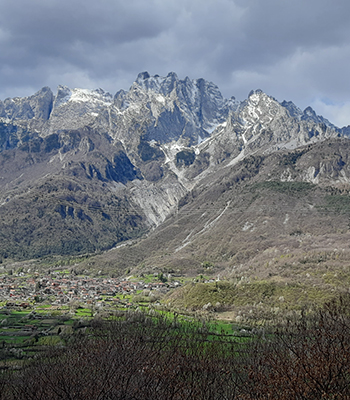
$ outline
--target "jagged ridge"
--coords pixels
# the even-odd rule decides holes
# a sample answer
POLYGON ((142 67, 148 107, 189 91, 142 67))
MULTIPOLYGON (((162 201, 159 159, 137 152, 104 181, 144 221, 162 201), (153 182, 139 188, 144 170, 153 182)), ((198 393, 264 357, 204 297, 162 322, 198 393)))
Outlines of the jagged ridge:
MULTIPOLYGON (((118 235, 118 228, 111 243, 136 236, 159 225, 180 207, 185 196, 226 168, 230 168, 250 156, 265 156, 276 151, 290 150, 347 134, 349 128, 339 129, 309 108, 302 111, 292 103, 284 101, 280 103, 260 90, 252 91, 246 100, 239 102, 234 98, 224 99, 216 85, 203 79, 179 79, 175 73, 170 73, 165 77, 151 76, 146 72, 142 72, 128 91, 119 90, 114 97, 101 89, 95 90, 73 89, 60 85, 55 96, 49 88, 44 88, 31 97, 8 99, 0 103, 0 164, 2 168, 0 183, 1 191, 0 208, 5 214, 15 203, 20 215, 27 206, 22 209, 20 199, 25 203, 33 191, 39 193, 43 183, 58 176, 66 182, 85 183, 86 197, 92 199, 97 194, 90 191, 104 192, 104 196, 124 200, 123 212, 132 216, 128 232, 135 231, 132 235, 118 235)), ((79 230, 74 233, 90 243, 86 248, 101 249, 107 246, 97 239, 101 234, 101 224, 96 222, 95 227, 89 225, 90 238, 86 238, 79 230)), ((68 229, 66 222, 69 208, 72 204, 60 204, 53 215, 62 219, 60 230, 68 229)), ((84 212, 89 218, 81 219, 81 224, 92 224, 94 211, 84 212)), ((319 174, 308 166, 307 173, 316 179, 319 174)), ((21 238, 23 249, 28 245, 21 238)))

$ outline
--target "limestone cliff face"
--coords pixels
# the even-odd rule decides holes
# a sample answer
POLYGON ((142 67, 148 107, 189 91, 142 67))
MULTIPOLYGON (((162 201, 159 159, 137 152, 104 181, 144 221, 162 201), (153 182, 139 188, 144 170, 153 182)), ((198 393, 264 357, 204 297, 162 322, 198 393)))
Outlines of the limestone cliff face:
POLYGON ((45 121, 49 119, 52 108, 53 102, 53 94, 50 88, 44 87, 39 91, 35 94, 29 97, 21 98, 7 98, 4 102, 0 101, 0 116, 3 118, 13 120, 23 120, 40 119, 45 121))

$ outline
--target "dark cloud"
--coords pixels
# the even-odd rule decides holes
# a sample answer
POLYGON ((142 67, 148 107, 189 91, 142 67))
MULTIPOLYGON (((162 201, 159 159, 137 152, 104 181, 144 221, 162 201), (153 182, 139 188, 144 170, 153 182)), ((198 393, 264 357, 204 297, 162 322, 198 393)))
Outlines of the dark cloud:
POLYGON ((102 88, 114 93, 121 88, 127 89, 140 71, 148 70, 152 74, 166 75, 170 71, 175 71, 181 79, 188 75, 192 78, 203 77, 216 83, 226 97, 234 95, 239 99, 245 98, 251 89, 260 88, 280 100, 292 100, 302 108, 310 104, 336 123, 344 123, 350 104, 347 82, 347 67, 350 57, 350 25, 347 20, 350 13, 350 3, 346 0, 331 1, 327 0, 290 1, 278 0, 104 0, 66 0, 1 0, 0 7, 0 98, 28 95, 46 85, 54 89, 59 83, 73 87, 102 88))

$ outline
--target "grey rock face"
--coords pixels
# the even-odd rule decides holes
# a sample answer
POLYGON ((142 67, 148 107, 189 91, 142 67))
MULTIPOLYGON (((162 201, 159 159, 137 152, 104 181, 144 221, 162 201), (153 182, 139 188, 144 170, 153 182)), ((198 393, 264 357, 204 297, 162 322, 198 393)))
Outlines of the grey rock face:
POLYGON ((29 97, 21 98, 6 99, 4 102, 0 102, 0 116, 3 118, 7 118, 13 120, 21 120, 40 119, 45 121, 49 119, 52 108, 53 100, 53 94, 50 88, 44 87, 34 95, 29 97))
POLYGON ((281 104, 281 105, 287 109, 291 117, 293 117, 300 118, 303 113, 301 109, 294 104, 293 102, 284 100, 281 104))
POLYGON ((326 119, 321 116, 316 115, 315 111, 310 107, 307 107, 302 114, 300 118, 305 121, 313 122, 317 124, 322 124, 322 123, 329 127, 333 128, 337 128, 326 119))
POLYGON ((105 92, 101 89, 95 90, 73 89, 73 90, 65 86, 59 86, 58 90, 53 102, 53 107, 50 118, 43 131, 45 134, 54 133, 64 129, 80 129, 93 123, 98 115, 107 109, 113 103, 113 97, 107 92, 105 92))
MULTIPOLYGON (((123 121, 123 131, 130 129, 130 123, 138 123, 142 130, 142 135, 149 140, 154 140, 164 143, 181 140, 186 144, 194 145, 208 137, 218 124, 224 122, 230 112, 237 108, 238 104, 233 98, 225 101, 216 85, 202 79, 192 80, 187 77, 180 81, 175 73, 169 73, 167 77, 151 76, 146 72, 140 74, 128 92, 122 91, 118 92, 115 97, 115 104, 121 111, 125 111, 125 117, 123 121)), ((116 129, 116 136, 121 134, 119 125, 116 129)))
POLYGON ((17 126, 12 124, 8 124, 0 122, 0 152, 8 149, 15 148, 19 142, 17 134, 17 126))
POLYGON ((341 135, 345 136, 346 137, 350 137, 350 125, 347 126, 342 128, 341 131, 341 135))
POLYGON ((211 156, 211 166, 229 161, 229 166, 252 154, 267 154, 282 149, 293 149, 306 144, 324 140, 331 137, 336 137, 339 133, 337 129, 330 125, 326 125, 322 119, 301 118, 305 114, 293 104, 285 102, 281 104, 275 99, 267 95, 260 90, 250 92, 248 99, 242 102, 235 112, 231 113, 228 119, 216 129, 210 139, 200 146, 202 152, 208 152, 211 156))

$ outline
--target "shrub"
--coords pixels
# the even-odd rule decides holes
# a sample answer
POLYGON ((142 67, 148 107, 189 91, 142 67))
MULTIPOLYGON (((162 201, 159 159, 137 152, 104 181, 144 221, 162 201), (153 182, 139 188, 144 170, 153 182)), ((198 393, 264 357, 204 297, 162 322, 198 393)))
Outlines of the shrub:
POLYGON ((249 375, 255 394, 246 398, 253 399, 266 398, 279 400, 302 399, 314 400, 325 399, 350 399, 350 295, 346 294, 328 303, 321 309, 311 315, 302 314, 301 318, 295 318, 280 326, 269 341, 260 342, 255 345, 250 362, 249 375), (256 393, 260 394, 256 397, 256 393))

